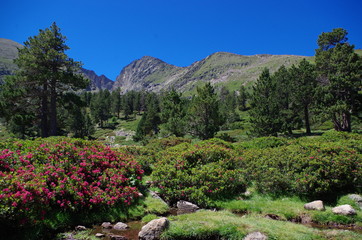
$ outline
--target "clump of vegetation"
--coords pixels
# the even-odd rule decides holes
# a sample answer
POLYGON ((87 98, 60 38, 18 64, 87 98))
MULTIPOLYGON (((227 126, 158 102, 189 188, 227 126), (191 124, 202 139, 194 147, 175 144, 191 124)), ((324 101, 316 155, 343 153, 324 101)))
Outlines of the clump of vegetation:
MULTIPOLYGON (((184 143, 161 152, 158 156, 157 168, 155 168, 151 176, 154 181, 154 185, 160 189, 160 194, 173 204, 178 200, 188 200, 203 206, 208 206, 211 199, 219 198, 233 195, 245 190, 246 183, 243 177, 242 170, 237 168, 239 160, 235 154, 234 150, 226 147, 220 144, 208 144, 204 143, 192 145, 184 143)), ((217 141, 227 143, 221 140, 214 140, 217 141)))
POLYGON ((140 166, 131 155, 118 152, 98 143, 78 139, 60 138, 49 138, 30 141, 23 141, 5 142, 1 144, 0 161, 1 178, 0 187, 0 221, 4 224, 15 223, 20 226, 45 225, 50 224, 48 228, 58 228, 49 222, 49 218, 55 218, 64 224, 72 222, 72 215, 77 215, 87 211, 107 212, 107 209, 113 208, 118 209, 125 208, 136 202, 139 197, 139 188, 143 172, 140 166))
POLYGON ((354 147, 356 143, 351 134, 350 140, 338 141, 325 142, 323 136, 319 138, 305 138, 299 139, 291 144, 275 148, 257 149, 241 150, 240 154, 242 158, 239 166, 246 170, 246 175, 248 180, 254 183, 257 190, 263 193, 268 193, 280 195, 291 194, 307 197, 320 197, 325 198, 351 192, 361 192, 362 188, 360 180, 362 176, 362 156, 360 150, 354 147))

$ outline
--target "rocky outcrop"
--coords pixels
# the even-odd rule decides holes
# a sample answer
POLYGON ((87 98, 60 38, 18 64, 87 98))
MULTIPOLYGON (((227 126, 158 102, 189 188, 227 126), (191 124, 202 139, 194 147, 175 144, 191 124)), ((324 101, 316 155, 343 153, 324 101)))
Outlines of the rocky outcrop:
POLYGON ((357 214, 355 209, 353 209, 353 207, 347 204, 339 206, 338 206, 332 209, 332 212, 336 214, 343 215, 355 215, 357 214))
POLYGON ((324 211, 325 209, 323 202, 324 201, 318 200, 311 202, 304 205, 304 208, 307 210, 313 210, 324 211))
POLYGON ((149 222, 149 223, 142 227, 141 231, 139 233, 139 240, 158 240, 161 234, 169 225, 169 221, 167 218, 163 217, 163 218, 153 220, 149 222))
POLYGON ((254 232, 250 233, 242 239, 245 240, 267 240, 268 238, 267 236, 260 232, 254 232))
POLYGON ((105 89, 112 90, 114 82, 108 78, 104 75, 99 76, 93 71, 82 68, 81 70, 84 76, 90 80, 90 83, 88 87, 87 88, 88 91, 97 91, 102 89, 104 90, 105 89))

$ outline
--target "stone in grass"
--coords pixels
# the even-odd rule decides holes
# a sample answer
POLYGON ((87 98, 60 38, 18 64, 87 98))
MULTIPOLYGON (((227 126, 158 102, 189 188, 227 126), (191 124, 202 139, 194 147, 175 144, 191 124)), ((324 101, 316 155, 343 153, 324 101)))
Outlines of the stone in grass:
POLYGON ((187 213, 191 213, 196 211, 200 208, 198 206, 192 203, 185 201, 181 200, 177 202, 178 214, 187 213))
POLYGON ((95 236, 95 237, 100 238, 106 237, 105 236, 105 234, 100 233, 96 233, 95 236))
POLYGON ((250 233, 242 239, 245 240, 267 240, 268 238, 267 236, 260 232, 254 232, 250 233))
POLYGON ((362 210, 362 196, 357 194, 349 194, 348 196, 349 198, 357 203, 358 206, 359 204, 359 206, 362 210))
POLYGON ((75 230, 78 231, 85 231, 86 229, 86 227, 81 225, 79 225, 75 227, 75 230))
POLYGON ((101 225, 102 229, 103 228, 109 229, 112 228, 112 224, 109 222, 103 222, 101 225))
POLYGON ((351 208, 353 207, 347 204, 339 206, 338 206, 332 209, 332 212, 336 214, 349 216, 351 215, 355 215, 357 214, 355 209, 351 208))
POLYGON ((304 205, 304 208, 308 210, 313 210, 324 211, 325 209, 323 202, 324 201, 318 200, 311 202, 304 205))
POLYGON ((164 218, 155 219, 149 222, 149 223, 142 227, 142 228, 138 235, 139 236, 139 240, 155 240, 159 239, 160 236, 163 231, 167 228, 169 224, 169 220, 167 218, 163 217, 164 218))
POLYGON ((113 229, 118 230, 125 230, 129 228, 130 227, 126 224, 121 222, 116 223, 113 227, 113 229))

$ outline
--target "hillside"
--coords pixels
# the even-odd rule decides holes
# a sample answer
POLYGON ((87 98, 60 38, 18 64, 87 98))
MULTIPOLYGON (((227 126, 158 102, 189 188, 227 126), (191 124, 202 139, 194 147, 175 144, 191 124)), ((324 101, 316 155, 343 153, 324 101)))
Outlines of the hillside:
POLYGON ((84 76, 90 80, 90 84, 87 88, 87 91, 97 91, 101 89, 106 89, 111 90, 113 87, 114 82, 108 78, 104 75, 98 76, 93 70, 89 70, 82 68, 81 70, 84 75, 84 76))
POLYGON ((234 90, 239 88, 241 84, 245 85, 249 85, 257 79, 263 69, 267 67, 273 72, 283 65, 290 66, 297 63, 303 59, 308 57, 288 55, 269 55, 265 54, 261 55, 246 56, 223 52, 217 52, 187 67, 179 67, 168 64, 159 59, 152 57, 144 57, 131 63, 124 68, 116 79, 113 89, 120 86, 123 92, 134 90, 143 90, 157 92, 174 87, 187 95, 195 91, 196 87, 204 83, 209 81, 217 86, 222 85, 234 90))
POLYGON ((12 74, 17 68, 17 67, 13 62, 14 59, 17 58, 18 54, 18 48, 22 48, 22 45, 14 41, 2 38, 0 38, 0 83, 1 83, 4 76, 12 74))

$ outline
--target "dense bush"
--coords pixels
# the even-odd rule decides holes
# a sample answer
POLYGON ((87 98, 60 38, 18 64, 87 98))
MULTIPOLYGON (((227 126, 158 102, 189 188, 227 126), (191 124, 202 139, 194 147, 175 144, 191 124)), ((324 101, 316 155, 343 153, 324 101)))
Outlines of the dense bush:
POLYGON ((237 169, 237 164, 240 160, 236 156, 234 150, 226 147, 227 143, 218 139, 204 141, 194 145, 184 143, 161 152, 158 156, 157 166, 152 173, 152 177, 154 181, 154 185, 160 189, 160 193, 167 200, 174 204, 178 200, 187 200, 203 206, 210 204, 210 200, 215 198, 228 197, 245 190, 246 184, 243 177, 242 170, 237 169))
POLYGON ((282 146, 288 144, 288 139, 280 137, 259 137, 261 138, 256 138, 249 141, 245 141, 240 143, 236 143, 235 146, 238 149, 256 149, 273 148, 282 146))
POLYGON ((191 143, 191 140, 189 139, 184 138, 180 137, 174 137, 173 136, 169 137, 160 139, 154 139, 150 140, 146 147, 148 149, 156 151, 156 152, 164 150, 170 147, 175 146, 182 143, 191 143))
POLYGON ((325 198, 332 195, 338 195, 342 193, 353 192, 361 192, 362 188, 362 156, 360 151, 354 147, 357 144, 361 145, 361 141, 346 138, 342 141, 325 141, 324 136, 315 138, 305 138, 299 139, 292 144, 283 146, 277 148, 257 149, 252 149, 240 151, 243 160, 240 163, 240 167, 245 168, 247 173, 247 179, 253 182, 258 190, 263 193, 286 194, 295 194, 300 196, 325 198))
POLYGON ((0 160, 0 220, 4 221, 13 220, 25 224, 43 220, 48 211, 71 212, 80 212, 92 209, 116 206, 127 206, 133 203, 138 197, 138 188, 143 172, 132 156, 112 150, 95 142, 65 138, 50 138, 46 139, 38 139, 34 141, 11 141, 1 143, 0 160))

